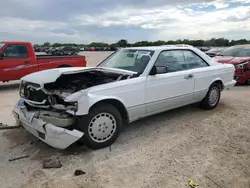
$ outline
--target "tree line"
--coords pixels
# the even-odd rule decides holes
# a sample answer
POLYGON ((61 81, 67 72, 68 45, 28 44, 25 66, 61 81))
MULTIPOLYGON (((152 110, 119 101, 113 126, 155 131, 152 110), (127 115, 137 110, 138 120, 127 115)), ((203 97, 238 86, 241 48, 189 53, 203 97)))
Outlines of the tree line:
POLYGON ((128 43, 128 41, 124 39, 122 39, 115 43, 111 44, 109 44, 101 42, 94 42, 89 44, 85 44, 65 43, 56 43, 50 44, 52 43, 46 42, 41 45, 35 44, 34 47, 56 47, 65 46, 86 47, 109 47, 113 48, 122 47, 130 47, 151 46, 169 45, 176 44, 186 44, 194 46, 200 46, 219 47, 223 47, 244 44, 250 44, 250 40, 245 39, 235 40, 230 40, 223 38, 212 38, 208 40, 192 40, 186 39, 180 40, 182 39, 176 40, 164 41, 160 40, 151 42, 152 41, 140 41, 133 43, 128 43))

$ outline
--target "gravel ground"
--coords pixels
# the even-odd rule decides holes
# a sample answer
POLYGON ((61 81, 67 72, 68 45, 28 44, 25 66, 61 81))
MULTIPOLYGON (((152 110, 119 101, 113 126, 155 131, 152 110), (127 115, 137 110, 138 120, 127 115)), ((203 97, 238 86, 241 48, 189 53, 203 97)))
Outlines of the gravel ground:
MULTIPOLYGON (((250 88, 246 86, 238 86, 229 91, 224 91, 219 106, 211 111, 204 111, 195 106, 189 106, 160 114, 139 121, 129 125, 111 147, 99 150, 91 150, 80 144, 76 144, 64 151, 54 149, 39 141, 23 129, 0 131, 0 175, 1 188, 90 188, 143 187, 147 188, 160 187, 164 188, 168 187, 189 188, 188 180, 192 179, 198 182, 201 188, 250 188, 250 135, 248 110, 250 105, 250 88), (58 157, 63 165, 61 169, 42 169, 42 161, 51 157, 58 157), (29 158, 9 162, 9 158, 18 157, 30 154, 29 158), (73 172, 77 169, 83 170, 87 174, 75 177, 73 172)), ((8 84, 0 84, 1 107, 0 114, 1 122, 14 126, 14 121, 11 115, 11 110, 18 97, 18 82, 12 82, 8 84)), ((86 55, 90 66, 94 65, 109 54, 89 51, 86 55)))

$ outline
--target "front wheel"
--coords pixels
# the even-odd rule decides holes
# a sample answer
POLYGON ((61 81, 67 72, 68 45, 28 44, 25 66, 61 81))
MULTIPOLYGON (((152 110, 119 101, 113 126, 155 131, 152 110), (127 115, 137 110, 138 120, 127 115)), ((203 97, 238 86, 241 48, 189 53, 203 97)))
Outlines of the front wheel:
POLYGON ((91 110, 89 114, 80 118, 77 124, 78 129, 84 132, 84 137, 83 135, 82 141, 91 148, 94 149, 98 149, 106 147, 112 144, 118 137, 120 133, 122 127, 123 121, 121 115, 117 109, 112 105, 107 104, 103 104, 95 107, 91 110))
POLYGON ((221 94, 221 86, 222 88, 221 84, 217 83, 213 83, 210 87, 205 98, 201 101, 201 107, 205 109, 210 110, 216 108, 220 100, 221 94))

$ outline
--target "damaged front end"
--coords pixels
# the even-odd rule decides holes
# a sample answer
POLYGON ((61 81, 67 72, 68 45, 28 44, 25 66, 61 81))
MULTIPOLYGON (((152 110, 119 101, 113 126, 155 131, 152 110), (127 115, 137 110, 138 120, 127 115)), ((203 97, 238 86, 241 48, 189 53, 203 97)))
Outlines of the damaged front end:
POLYGON ((64 149, 81 138, 84 134, 83 132, 79 131, 76 125, 77 121, 77 117, 76 114, 79 108, 77 102, 67 102, 67 97, 74 95, 76 92, 88 89, 88 88, 103 84, 131 78, 132 74, 124 74, 109 72, 105 72, 97 70, 91 70, 93 71, 80 72, 72 74, 63 74, 58 77, 55 82, 42 84, 32 83, 23 79, 20 86, 20 96, 21 98, 15 107, 13 113, 16 118, 27 130, 40 139, 55 148, 64 149))
POLYGON ((42 141, 55 148, 61 149, 65 149, 78 140, 84 135, 84 133, 73 128, 72 126, 75 122, 75 118, 68 114, 57 111, 45 110, 36 108, 36 109, 28 105, 24 99, 20 99, 15 106, 13 112, 14 116, 21 125, 27 130, 42 141))

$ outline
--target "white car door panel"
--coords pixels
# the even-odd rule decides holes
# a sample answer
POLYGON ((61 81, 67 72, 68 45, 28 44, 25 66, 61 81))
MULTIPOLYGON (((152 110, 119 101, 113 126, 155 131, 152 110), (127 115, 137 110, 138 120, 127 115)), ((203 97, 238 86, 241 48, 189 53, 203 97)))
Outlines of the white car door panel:
POLYGON ((183 51, 185 58, 186 62, 190 70, 194 76, 194 100, 195 102, 199 102, 205 97, 208 90, 210 86, 213 79, 216 78, 216 75, 221 74, 220 69, 217 67, 221 65, 215 66, 210 66, 201 58, 196 54, 193 52, 189 50, 185 50, 183 51))
POLYGON ((170 72, 162 74, 150 75, 147 77, 146 86, 146 111, 147 115, 152 114, 171 109, 177 107, 186 105, 192 103, 193 99, 194 79, 192 74, 190 70, 186 70, 186 65, 182 51, 178 51, 163 51, 159 56, 156 62, 156 66, 166 66, 170 72))
POLYGON ((153 76, 148 76, 148 78, 146 84, 146 97, 147 105, 146 112, 148 113, 152 113, 164 110, 172 109, 174 107, 183 106, 189 104, 193 99, 194 78, 188 76, 192 74, 190 74, 190 71, 180 71, 182 72, 178 72, 163 74, 161 74, 153 76))
POLYGON ((215 79, 219 72, 218 68, 215 67, 217 66, 209 66, 209 67, 193 69, 193 74, 195 79, 194 96, 195 101, 200 101, 205 97, 208 90, 214 79, 215 79))

